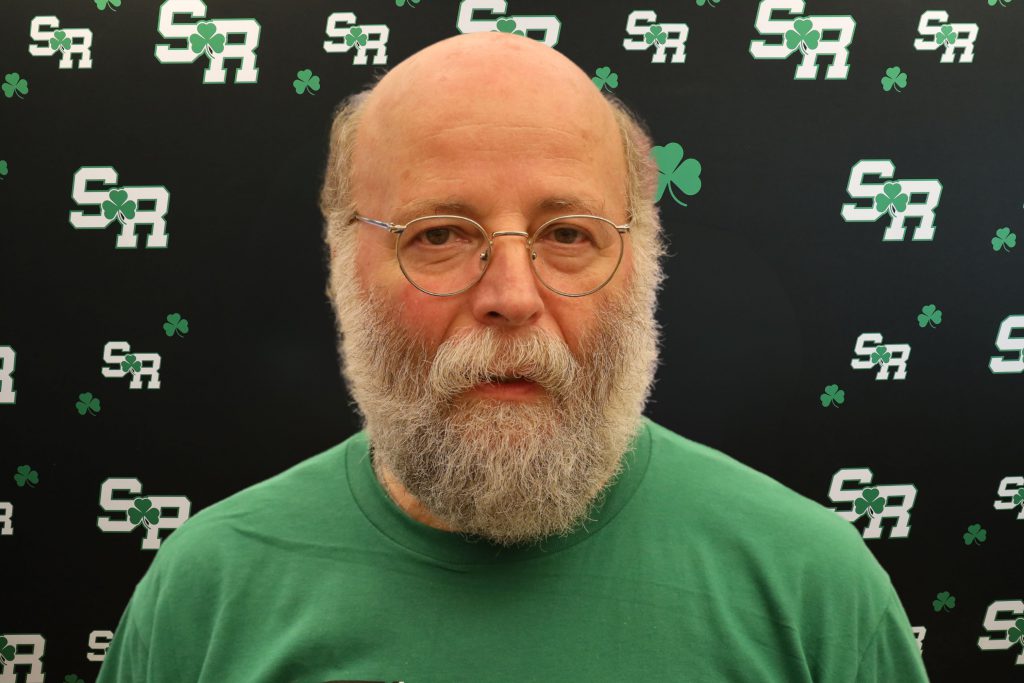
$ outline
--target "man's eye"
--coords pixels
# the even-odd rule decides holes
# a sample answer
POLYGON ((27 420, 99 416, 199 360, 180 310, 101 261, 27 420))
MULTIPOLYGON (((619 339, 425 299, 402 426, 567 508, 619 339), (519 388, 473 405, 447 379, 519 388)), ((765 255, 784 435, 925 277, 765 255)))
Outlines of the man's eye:
POLYGON ((448 228, 433 228, 425 231, 421 236, 427 243, 434 245, 444 245, 449 239, 449 234, 453 231, 448 228))

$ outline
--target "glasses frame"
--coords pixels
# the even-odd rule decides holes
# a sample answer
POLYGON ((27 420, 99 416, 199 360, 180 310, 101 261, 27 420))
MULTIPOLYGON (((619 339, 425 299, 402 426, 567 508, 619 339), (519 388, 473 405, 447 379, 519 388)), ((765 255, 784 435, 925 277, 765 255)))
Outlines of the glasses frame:
POLYGON ((487 271, 491 262, 491 255, 495 236, 522 236, 527 238, 525 245, 528 252, 531 269, 537 279, 546 288, 565 297, 582 297, 593 293, 604 287, 616 274, 624 254, 624 234, 628 233, 632 225, 632 221, 619 225, 604 217, 587 214, 575 214, 556 217, 539 226, 532 237, 525 231, 496 231, 490 235, 480 223, 467 217, 455 215, 434 215, 419 217, 404 224, 397 224, 367 217, 356 213, 353 219, 386 230, 395 235, 395 257, 408 282, 425 294, 442 297, 453 296, 463 293, 476 285, 487 271), (410 225, 420 221, 435 218, 455 218, 467 221, 478 227, 488 241, 487 249, 481 256, 485 261, 485 266, 474 281, 462 289, 445 295, 429 291, 416 284, 405 270, 399 255, 398 247, 401 235, 410 225), (595 288, 581 294, 572 294, 560 291, 547 284, 536 270, 534 263, 537 254, 531 250, 535 239, 549 225, 555 222, 572 218, 592 218, 606 222, 617 231, 620 241, 620 253, 615 267, 607 279, 595 288))

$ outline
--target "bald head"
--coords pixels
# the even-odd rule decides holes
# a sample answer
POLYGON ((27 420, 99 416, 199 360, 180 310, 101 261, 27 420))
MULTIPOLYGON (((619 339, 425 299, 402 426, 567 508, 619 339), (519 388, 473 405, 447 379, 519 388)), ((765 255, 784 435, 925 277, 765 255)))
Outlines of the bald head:
MULTIPOLYGON (((438 179, 444 165, 507 161, 512 154, 528 164, 533 153, 542 156, 562 155, 567 166, 600 168, 601 182, 615 188, 616 198, 624 198, 627 169, 625 153, 612 107, 585 73, 566 56, 538 41, 510 34, 481 32, 456 35, 428 46, 401 62, 383 77, 366 100, 353 154, 353 189, 358 204, 365 211, 387 212, 406 200, 395 187, 396 181, 416 181, 418 193, 423 174, 438 179), (381 188, 390 186, 397 192, 378 193, 381 188), (460 151, 469 148, 475 150, 471 158, 460 151)), ((462 167, 471 178, 481 179, 475 169, 462 167)))

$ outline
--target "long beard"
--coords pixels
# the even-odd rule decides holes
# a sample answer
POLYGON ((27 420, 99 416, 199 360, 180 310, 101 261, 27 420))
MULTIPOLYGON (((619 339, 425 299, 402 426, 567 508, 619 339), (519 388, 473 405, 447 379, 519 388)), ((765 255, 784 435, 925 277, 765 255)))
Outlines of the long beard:
POLYGON ((658 333, 650 294, 635 287, 608 295, 594 326, 582 334, 575 355, 561 339, 540 328, 505 333, 492 326, 448 338, 432 353, 422 339, 403 328, 398 311, 382 296, 362 290, 352 274, 332 279, 333 299, 339 322, 339 352, 347 385, 359 407, 372 450, 373 468, 382 483, 384 468, 448 529, 504 546, 532 544, 552 535, 567 535, 587 521, 588 511, 621 472, 622 457, 638 429, 657 365, 658 333), (545 388, 542 396, 521 402, 466 395, 466 391, 493 371, 511 368, 527 369, 527 376, 545 388))

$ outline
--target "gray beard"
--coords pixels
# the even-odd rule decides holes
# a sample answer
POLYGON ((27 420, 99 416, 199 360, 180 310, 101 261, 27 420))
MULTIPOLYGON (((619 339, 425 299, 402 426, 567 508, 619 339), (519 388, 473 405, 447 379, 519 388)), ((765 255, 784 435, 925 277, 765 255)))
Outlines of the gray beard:
POLYGON ((505 546, 534 544, 551 535, 568 535, 585 523, 592 505, 598 502, 622 470, 622 457, 638 430, 657 366, 659 330, 654 315, 653 292, 631 289, 609 295, 592 328, 581 334, 578 358, 562 340, 539 327, 508 334, 492 326, 447 338, 432 355, 424 342, 401 327, 399 313, 383 297, 362 290, 351 275, 335 280, 333 301, 339 321, 339 351, 346 383, 359 408, 371 447, 374 471, 383 486, 385 467, 423 506, 455 532, 505 546), (518 402, 468 396, 463 393, 496 369, 526 369, 525 374, 545 388, 544 396, 518 402))

